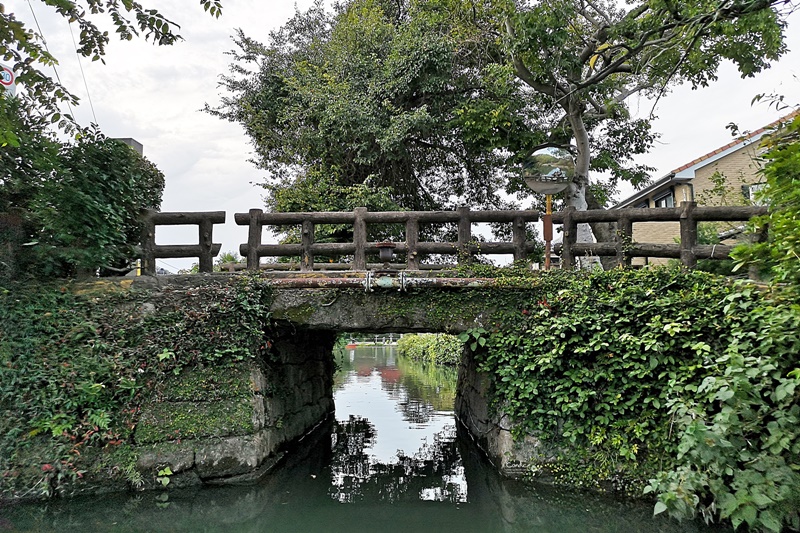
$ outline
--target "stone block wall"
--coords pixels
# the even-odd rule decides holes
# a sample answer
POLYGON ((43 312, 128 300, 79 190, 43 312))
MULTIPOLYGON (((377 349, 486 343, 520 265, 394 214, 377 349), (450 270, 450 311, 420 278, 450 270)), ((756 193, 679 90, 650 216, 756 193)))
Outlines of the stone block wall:
POLYGON ((550 455, 537 438, 529 435, 515 441, 511 433, 511 420, 498 409, 491 405, 492 395, 492 382, 488 375, 478 370, 477 364, 471 354, 465 354, 459 367, 457 394, 455 400, 455 416, 466 429, 479 448, 484 452, 494 467, 503 475, 514 478, 520 477, 526 473, 527 467, 532 461, 538 464, 549 462, 550 455))
POLYGON ((276 340, 267 354, 248 364, 215 368, 210 366, 186 371, 157 385, 142 409, 134 435, 138 457, 137 468, 148 485, 155 486, 157 473, 169 466, 169 487, 254 480, 266 473, 282 457, 287 446, 313 429, 333 411, 332 386, 333 365, 332 348, 336 336, 329 332, 287 331, 276 340))

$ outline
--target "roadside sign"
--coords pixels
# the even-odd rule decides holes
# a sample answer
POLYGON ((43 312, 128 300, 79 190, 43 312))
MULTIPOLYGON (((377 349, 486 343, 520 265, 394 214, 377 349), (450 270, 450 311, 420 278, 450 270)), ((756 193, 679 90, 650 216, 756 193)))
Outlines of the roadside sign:
POLYGON ((15 95, 16 85, 16 80, 14 72, 11 68, 5 65, 0 64, 0 85, 11 95, 15 95))

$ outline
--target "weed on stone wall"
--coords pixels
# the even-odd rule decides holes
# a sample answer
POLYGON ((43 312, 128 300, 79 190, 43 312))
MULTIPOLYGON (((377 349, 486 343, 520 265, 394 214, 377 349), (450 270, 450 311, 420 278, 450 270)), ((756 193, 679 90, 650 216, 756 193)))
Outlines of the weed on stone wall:
MULTIPOLYGON (((68 283, 37 285, 7 285, 0 290, 0 497, 35 497, 54 494, 86 474, 85 450, 90 449, 113 453, 115 449, 131 445, 141 402, 165 376, 181 374, 182 369, 232 365, 270 350, 268 340, 270 289, 256 279, 241 277, 235 284, 222 283, 184 290, 163 291, 155 295, 130 289, 99 293, 83 292, 68 283)), ((108 477, 136 478, 131 469, 119 468, 108 477)))

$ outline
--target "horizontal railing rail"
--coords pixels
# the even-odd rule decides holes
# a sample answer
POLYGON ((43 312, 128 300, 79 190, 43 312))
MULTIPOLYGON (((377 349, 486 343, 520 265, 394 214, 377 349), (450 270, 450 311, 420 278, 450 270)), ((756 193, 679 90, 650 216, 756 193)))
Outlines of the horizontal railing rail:
MULTIPOLYGON (((248 240, 238 248, 246 262, 244 266, 229 265, 228 270, 256 270, 261 269, 310 271, 315 270, 368 270, 381 268, 381 263, 367 263, 367 256, 390 244, 394 253, 405 254, 406 264, 392 263, 391 269, 424 270, 442 268, 442 265, 421 263, 421 256, 428 254, 458 255, 458 263, 468 263, 474 255, 512 254, 515 260, 524 259, 538 247, 536 242, 527 240, 526 223, 540 220, 540 212, 529 210, 475 211, 463 206, 453 211, 426 211, 369 212, 366 208, 357 208, 352 212, 268 213, 253 208, 247 213, 235 213, 234 218, 237 225, 248 226, 248 240), (473 223, 512 223, 512 242, 477 242, 472 236, 473 223), (328 243, 314 242, 315 227, 320 224, 353 225, 353 242, 328 243), (457 224, 458 236, 456 242, 425 242, 419 240, 420 224, 448 224, 457 224), (389 243, 367 241, 369 224, 404 224, 406 241, 389 243), (293 226, 300 226, 301 240, 300 244, 267 244, 262 242, 264 227, 293 226), (314 263, 314 257, 322 255, 353 256, 352 263, 314 263), (261 263, 261 257, 300 257, 299 263, 261 263)), ((721 244, 705 245, 697 243, 698 222, 743 221, 768 212, 764 206, 697 206, 695 202, 683 202, 678 208, 638 208, 578 211, 570 208, 552 215, 553 224, 563 224, 563 242, 557 246, 564 269, 574 266, 576 257, 586 256, 616 256, 618 265, 630 265, 633 257, 679 258, 687 267, 694 267, 698 259, 727 259, 733 247, 721 244), (675 244, 633 242, 633 223, 638 222, 671 222, 680 223, 680 242, 675 244), (578 223, 611 222, 617 224, 616 242, 576 243, 578 223)), ((156 259, 198 257, 200 272, 212 272, 214 259, 219 253, 222 244, 213 243, 213 225, 225 223, 226 212, 159 212, 148 210, 143 215, 141 258, 142 273, 153 275, 156 270, 156 259), (156 227, 167 225, 198 225, 198 244, 160 245, 155 244, 156 227)), ((752 238, 764 239, 766 228, 752 238)))
POLYGON ((240 254, 247 259, 247 270, 256 270, 265 266, 261 264, 261 257, 300 256, 300 271, 314 270, 314 255, 353 255, 352 270, 366 270, 368 266, 366 259, 368 253, 378 252, 385 243, 367 241, 367 225, 372 224, 405 224, 405 242, 392 243, 394 252, 406 254, 406 270, 421 270, 420 256, 426 254, 457 254, 461 263, 470 261, 474 254, 513 254, 514 260, 523 259, 537 248, 536 242, 527 240, 525 223, 539 221, 539 211, 472 211, 465 206, 452 211, 421 211, 371 212, 364 208, 357 208, 352 212, 284 213, 266 213, 259 209, 252 209, 247 213, 235 213, 234 218, 237 225, 249 227, 248 242, 240 245, 240 254), (512 242, 473 242, 472 223, 512 223, 512 242), (419 242, 419 228, 421 223, 457 223, 458 235, 456 242, 419 242), (314 243, 315 226, 319 224, 348 224, 353 226, 353 241, 348 243, 314 243), (301 227, 301 244, 262 244, 263 226, 283 226, 292 225, 301 227))
POLYGON ((213 258, 217 256, 221 248, 221 244, 213 243, 213 225, 225 223, 226 215, 225 211, 203 212, 159 212, 152 210, 146 210, 142 217, 143 226, 141 241, 142 245, 141 254, 141 272, 146 275, 154 275, 156 271, 156 259, 197 257, 199 261, 199 271, 204 273, 213 271, 213 258), (197 225, 199 231, 198 244, 160 245, 155 244, 156 227, 167 225, 197 225))
MULTIPOLYGON (((300 270, 300 263, 295 261, 288 262, 279 262, 261 263, 259 268, 262 270, 291 272, 300 270)), ((314 262, 314 270, 327 271, 352 271, 352 263, 334 262, 314 262)), ((234 272, 247 270, 246 262, 227 262, 219 265, 221 271, 234 272)), ((442 264, 429 264, 421 263, 419 270, 424 271, 440 271, 452 268, 452 265, 442 264)), ((367 263, 367 270, 380 270, 387 267, 382 263, 367 263)), ((405 269, 406 263, 391 263, 387 266, 389 270, 400 270, 405 269)))
MULTIPOLYGON (((697 206, 696 202, 682 202, 678 208, 636 208, 577 211, 572 208, 553 214, 553 222, 563 224, 563 241, 560 246, 563 268, 570 268, 580 256, 616 256, 618 265, 629 266, 633 257, 679 258, 684 265, 691 268, 695 267, 698 259, 728 259, 733 246, 723 245, 703 245, 697 243, 697 227, 699 222, 745 221, 755 216, 766 214, 768 209, 763 206, 697 206), (680 242, 675 244, 638 243, 633 241, 633 222, 667 222, 680 222, 680 242), (615 242, 590 243, 577 243, 577 224, 594 222, 612 222, 617 224, 617 238, 615 242)), ((762 229, 754 238, 759 240, 764 238, 766 229, 762 229)))

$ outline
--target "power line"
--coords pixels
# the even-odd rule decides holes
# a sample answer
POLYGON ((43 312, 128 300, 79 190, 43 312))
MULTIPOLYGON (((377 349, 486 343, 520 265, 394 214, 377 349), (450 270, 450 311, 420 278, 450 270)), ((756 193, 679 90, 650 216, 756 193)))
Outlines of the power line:
POLYGON ((86 91, 89 104, 94 121, 95 124, 98 124, 98 122, 93 105, 86 78, 82 65, 80 54, 78 52, 78 48, 74 36, 71 23, 68 22, 68 24, 78 62, 79 67, 86 91))
MULTIPOLYGON (((27 2, 31 11, 34 21, 36 25, 43 44, 48 54, 53 55, 50 54, 46 39, 42 31, 35 13, 30 0, 27 0, 27 2)), ((57 69, 54 62, 52 66, 59 85, 63 86, 57 69)), ((74 113, 71 107, 69 100, 65 100, 69 109, 70 113, 74 119, 74 113)))
POLYGON ((174 266, 160 259, 156 259, 156 264, 160 263, 163 265, 165 265, 170 268, 174 270, 174 273, 176 273, 181 269, 174 266))

